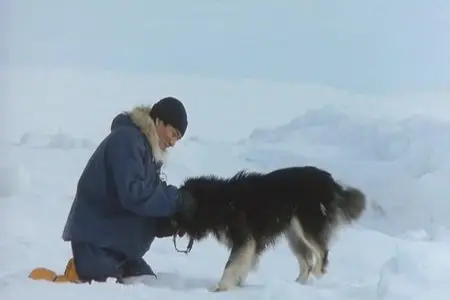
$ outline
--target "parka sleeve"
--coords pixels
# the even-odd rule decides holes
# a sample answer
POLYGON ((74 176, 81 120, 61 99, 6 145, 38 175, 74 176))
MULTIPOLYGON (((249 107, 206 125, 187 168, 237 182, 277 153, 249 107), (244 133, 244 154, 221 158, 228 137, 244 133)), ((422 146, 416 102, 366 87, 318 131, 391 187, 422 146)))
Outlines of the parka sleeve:
POLYGON ((145 151, 148 151, 144 144, 143 137, 134 128, 121 128, 115 135, 111 136, 106 152, 107 163, 115 183, 120 200, 125 209, 142 216, 157 217, 165 217, 173 215, 178 210, 178 189, 174 186, 167 184, 160 179, 156 171, 156 164, 150 160, 148 163, 150 167, 145 164, 145 156, 150 155, 145 151))

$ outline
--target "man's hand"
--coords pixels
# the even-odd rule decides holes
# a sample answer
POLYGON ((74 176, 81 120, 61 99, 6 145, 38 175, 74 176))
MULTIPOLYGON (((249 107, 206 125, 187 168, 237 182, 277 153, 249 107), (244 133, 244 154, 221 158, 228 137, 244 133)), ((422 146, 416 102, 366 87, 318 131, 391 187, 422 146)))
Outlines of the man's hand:
MULTIPOLYGON (((161 238, 173 236, 177 231, 177 229, 173 222, 172 222, 170 218, 157 218, 156 221, 156 228, 155 233, 156 237, 161 238)), ((180 233, 177 234, 180 235, 180 233)))
MULTIPOLYGON (((191 222, 194 216, 195 212, 197 208, 197 200, 188 192, 180 188, 178 197, 179 205, 178 215, 182 218, 184 222, 191 222)), ((186 233, 183 231, 178 229, 177 223, 168 217, 166 218, 156 218, 156 237, 160 238, 172 236, 176 233, 179 237, 183 237, 186 233)))

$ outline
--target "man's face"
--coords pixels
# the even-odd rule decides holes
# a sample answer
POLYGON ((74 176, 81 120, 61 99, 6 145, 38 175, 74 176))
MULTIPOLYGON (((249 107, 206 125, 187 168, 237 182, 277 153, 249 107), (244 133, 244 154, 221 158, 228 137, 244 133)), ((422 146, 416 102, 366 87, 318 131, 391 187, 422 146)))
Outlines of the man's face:
POLYGON ((169 124, 165 125, 163 121, 157 120, 156 123, 156 130, 159 137, 159 145, 162 150, 166 150, 168 148, 173 147, 176 143, 181 137, 181 135, 179 131, 170 125, 169 124))

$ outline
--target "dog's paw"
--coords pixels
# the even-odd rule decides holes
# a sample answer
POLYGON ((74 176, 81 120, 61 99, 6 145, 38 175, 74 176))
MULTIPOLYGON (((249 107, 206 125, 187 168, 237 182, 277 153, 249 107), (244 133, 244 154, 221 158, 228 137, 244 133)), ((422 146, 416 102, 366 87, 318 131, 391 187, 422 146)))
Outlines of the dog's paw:
POLYGON ((218 284, 217 284, 213 286, 208 289, 211 292, 223 292, 228 290, 228 289, 226 286, 222 286, 218 284))
POLYGON ((319 279, 325 275, 327 271, 327 270, 326 266, 322 266, 316 265, 312 270, 313 275, 318 279, 319 279))
POLYGON ((312 271, 312 267, 311 266, 307 266, 306 269, 302 269, 295 281, 300 284, 302 285, 306 285, 309 283, 310 275, 312 271))
POLYGON ((310 282, 310 276, 303 274, 299 276, 294 280, 299 284, 304 285, 308 285, 310 282))

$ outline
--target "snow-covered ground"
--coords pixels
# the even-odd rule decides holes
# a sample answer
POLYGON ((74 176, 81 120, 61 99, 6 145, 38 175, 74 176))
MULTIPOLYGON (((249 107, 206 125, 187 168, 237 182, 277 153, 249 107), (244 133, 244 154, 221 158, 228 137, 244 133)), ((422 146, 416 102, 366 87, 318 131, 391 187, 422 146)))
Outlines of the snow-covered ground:
POLYGON ((356 95, 319 86, 307 86, 245 80, 236 81, 165 74, 143 75, 75 70, 14 69, 2 71, 2 77, 8 80, 7 106, 2 115, 0 178, 0 293, 2 299, 165 299, 221 299, 398 300, 450 300, 450 287, 448 283, 450 243, 449 191, 450 169, 450 118, 448 112, 450 95, 409 95, 390 99, 356 95), (142 286, 123 286, 112 283, 85 285, 55 284, 28 280, 27 276, 32 267, 43 266, 62 272, 70 253, 69 247, 60 237, 79 175, 94 147, 108 131, 112 116, 137 104, 146 103, 169 94, 185 99, 190 119, 187 135, 172 152, 170 162, 165 171, 171 183, 177 184, 186 176, 208 173, 230 175, 242 168, 264 171, 284 166, 310 164, 326 168, 342 181, 363 188, 371 201, 367 213, 359 224, 340 233, 331 250, 329 274, 305 287, 294 283, 298 267, 284 242, 265 255, 258 270, 250 276, 247 288, 226 293, 210 293, 206 289, 218 280, 227 257, 227 251, 211 239, 196 245, 188 256, 174 251, 171 238, 156 241, 145 258, 160 275, 154 287, 142 286))

